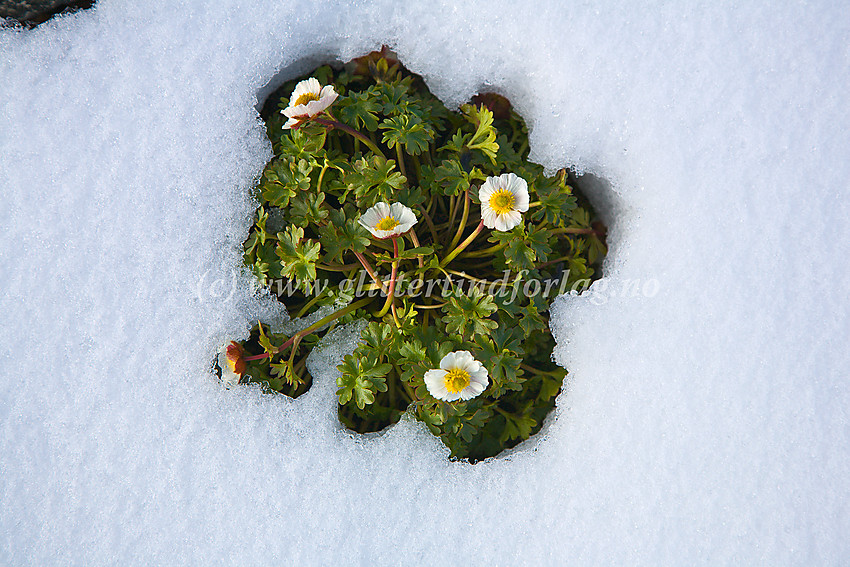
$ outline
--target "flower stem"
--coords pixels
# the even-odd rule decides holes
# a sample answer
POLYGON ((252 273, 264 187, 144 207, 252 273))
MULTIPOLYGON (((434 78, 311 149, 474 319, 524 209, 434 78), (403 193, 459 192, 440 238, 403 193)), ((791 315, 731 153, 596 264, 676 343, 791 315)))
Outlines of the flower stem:
POLYGON ((317 193, 321 194, 322 192, 322 188, 323 180, 325 173, 328 168, 328 167, 327 163, 325 163, 320 172, 317 182, 317 193))
POLYGON ((434 246, 436 246, 438 242, 438 237, 436 229, 432 219, 425 207, 424 208, 421 204, 417 206, 423 215, 427 223, 432 236, 434 246))
POLYGON ((499 251, 506 247, 506 243, 500 243, 493 246, 489 247, 485 249, 477 250, 463 253, 461 257, 468 258, 475 258, 488 256, 494 254, 499 251))
MULTIPOLYGON (((449 209, 449 213, 448 228, 454 226, 455 221, 457 213, 457 199, 455 195, 450 198, 449 209)), ((446 233, 446 242, 448 242, 449 234, 451 233, 446 233)), ((449 246, 450 249, 454 246, 449 246)))
POLYGON ((469 194, 469 187, 467 187, 465 193, 462 217, 457 230, 448 248, 454 248, 460 240, 467 223, 469 212, 469 205, 470 201, 469 194))
POLYGON ((440 267, 444 267, 450 263, 456 256, 472 243, 484 227, 484 222, 482 219, 479 224, 473 232, 440 262, 440 267))
POLYGON ((417 179, 416 181, 418 185, 422 177, 421 170, 421 164, 418 156, 414 154, 412 158, 417 179))
POLYGON ((362 253, 354 251, 354 253, 364 268, 369 274, 377 285, 379 286, 381 290, 387 293, 386 287, 382 280, 378 277, 371 265, 362 253))
POLYGON ((603 236, 603 233, 592 228, 558 228, 550 231, 549 232, 550 235, 568 234, 595 234, 598 236, 603 236))
POLYGON ((545 267, 569 260, 573 255, 565 255, 554 260, 548 261, 537 266, 536 267, 537 269, 541 269, 545 267))
MULTIPOLYGON (((350 313, 371 302, 373 298, 365 298, 332 313, 294 335, 276 350, 278 354, 297 341, 301 341, 301 338, 318 330, 325 325, 350 313)), ((245 361, 259 360, 270 357, 268 353, 245 357, 245 361)))
MULTIPOLYGON (((417 248, 421 247, 418 237, 415 231, 412 227, 408 233, 415 247, 417 248)), ((417 255, 418 264, 420 268, 424 267, 424 260, 422 254, 417 255)))
POLYGON ((307 302, 298 313, 295 318, 300 318, 305 315, 306 312, 314 305, 318 302, 321 297, 325 295, 327 288, 307 302))
POLYGON ((379 317, 383 317, 391 307, 394 320, 397 326, 400 327, 400 323, 398 319, 394 303, 394 297, 398 264, 398 250, 397 237, 392 238, 394 254, 394 259, 392 263, 392 269, 389 290, 385 303, 381 310, 377 315, 379 317))
POLYGON ((384 154, 376 144, 366 136, 357 130, 341 122, 327 118, 320 118, 318 117, 314 119, 317 123, 344 131, 358 139, 371 149, 375 154, 379 155, 386 160, 386 156, 384 154))
POLYGON ((322 264, 318 263, 320 264, 316 264, 316 268, 322 270, 334 272, 346 272, 359 265, 355 263, 343 265, 327 264, 322 264))
POLYGON ((407 180, 409 185, 409 180, 407 175, 406 168, 402 151, 401 146, 398 142, 395 146, 399 170, 402 176, 407 180))
POLYGON ((538 374, 550 376, 557 378, 563 378, 562 370, 547 371, 536 368, 524 363, 521 363, 520 366, 524 369, 533 373, 538 374))

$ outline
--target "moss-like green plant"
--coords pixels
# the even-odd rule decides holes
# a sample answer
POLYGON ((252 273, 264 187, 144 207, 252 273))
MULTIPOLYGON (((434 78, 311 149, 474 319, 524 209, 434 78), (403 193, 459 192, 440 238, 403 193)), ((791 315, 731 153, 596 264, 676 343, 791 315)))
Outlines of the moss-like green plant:
POLYGON ((360 433, 382 429, 410 411, 449 447, 453 457, 476 461, 496 454, 535 433, 552 407, 567 372, 550 361, 554 343, 548 328, 548 303, 556 294, 588 285, 605 253, 604 230, 585 200, 573 191, 566 170, 548 177, 541 166, 529 162, 527 127, 502 96, 485 93, 453 113, 429 92, 420 78, 406 71, 389 51, 384 50, 353 61, 338 69, 322 66, 305 79, 287 83, 273 95, 264 112, 275 156, 265 169, 255 192, 260 205, 244 249, 244 260, 262 285, 271 286, 293 317, 304 321, 302 330, 289 334, 272 333, 259 323, 248 341, 222 355, 222 374, 292 396, 301 395, 312 383, 304 360, 323 335, 339 324, 365 319, 359 346, 338 365, 339 418, 347 427, 360 433))

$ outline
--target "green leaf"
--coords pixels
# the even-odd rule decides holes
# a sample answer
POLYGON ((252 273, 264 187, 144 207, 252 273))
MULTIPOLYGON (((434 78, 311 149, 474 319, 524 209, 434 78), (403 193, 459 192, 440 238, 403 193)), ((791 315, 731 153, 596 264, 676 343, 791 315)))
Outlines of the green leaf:
POLYGON ((383 323, 372 321, 365 327, 361 333, 362 344, 358 346, 357 350, 358 354, 364 355, 368 354, 372 359, 380 361, 394 345, 395 340, 393 329, 390 325, 383 323))
POLYGON ((342 261, 344 252, 349 251, 361 253, 365 252, 370 243, 369 234, 356 220, 347 218, 343 210, 333 210, 329 216, 329 223, 320 229, 320 241, 326 253, 326 258, 331 261, 336 260, 342 261))
POLYGON ((442 194, 449 195, 457 195, 467 190, 470 186, 470 182, 466 173, 457 159, 449 159, 442 162, 434 171, 436 183, 442 188, 442 194))
POLYGON ((337 103, 337 106, 340 118, 343 122, 357 129, 365 128, 372 132, 376 131, 378 127, 378 118, 376 113, 380 111, 382 107, 377 101, 374 94, 369 91, 358 93, 349 93, 347 97, 337 103))
POLYGON ((328 211, 322 207, 325 197, 324 193, 319 193, 301 192, 294 197, 290 203, 290 217, 293 224, 303 227, 306 227, 311 224, 320 224, 328 215, 328 211))
POLYGON ((517 274, 522 270, 532 270, 535 266, 536 254, 534 250, 525 240, 525 231, 522 224, 509 231, 505 232, 493 231, 488 240, 491 242, 504 245, 503 253, 505 260, 510 268, 517 274))
POLYGON ((526 336, 537 330, 541 330, 546 327, 546 323, 542 316, 541 316, 537 306, 532 300, 522 311, 522 316, 518 322, 520 327, 526 336))
POLYGON ((397 83, 383 83, 369 88, 372 93, 376 94, 378 98, 383 104, 382 113, 387 116, 392 116, 406 112, 408 106, 410 101, 408 94, 410 81, 402 81, 397 83))
POLYGON ((423 377, 426 370, 430 368, 425 348, 422 343, 417 337, 409 341, 401 341, 397 350, 398 358, 398 365, 402 372, 401 378, 406 381, 411 382, 415 376, 423 377))
POLYGON ((385 131, 383 135, 382 142, 387 144, 391 150, 398 144, 403 145, 406 153, 410 155, 418 155, 427 150, 431 141, 434 137, 434 132, 429 125, 423 123, 418 117, 408 114, 402 114, 395 117, 386 119, 380 124, 380 128, 385 131))
POLYGON ((540 204, 531 215, 532 220, 546 222, 558 227, 566 226, 577 203, 576 199, 572 192, 571 187, 565 184, 561 175, 551 178, 539 176, 532 185, 540 204))
POLYGON ((395 167, 395 161, 385 159, 379 156, 374 155, 369 158, 362 158, 357 160, 354 165, 354 171, 346 175, 343 180, 346 188, 339 202, 344 202, 348 193, 353 191, 359 205, 370 207, 379 201, 394 202, 393 194, 404 186, 407 180, 399 172, 393 171, 395 167))
POLYGON ((497 322, 487 318, 498 309, 491 297, 483 293, 476 287, 467 295, 459 295, 451 296, 443 309, 446 314, 442 319, 446 326, 447 333, 465 338, 470 331, 469 339, 479 335, 487 334, 498 326, 497 322))
POLYGON ((386 363, 380 364, 373 360, 358 359, 351 355, 346 355, 342 364, 337 367, 342 374, 337 378, 339 404, 344 405, 353 399, 358 408, 362 410, 368 405, 374 404, 376 393, 388 391, 385 376, 392 370, 392 366, 386 363))
POLYGON ((434 254, 434 249, 430 247, 418 247, 416 248, 408 249, 400 252, 398 256, 399 260, 413 259, 421 255, 426 256, 434 254))
POLYGON ((593 234, 587 239, 588 245, 587 256, 588 254, 588 264, 592 264, 596 262, 597 259, 604 257, 607 253, 607 247, 603 241, 595 234, 593 234))
POLYGON ((456 431, 457 436, 464 440, 466 443, 470 443, 478 432, 485 424, 490 415, 488 411, 480 408, 471 415, 467 416, 463 419, 459 420, 459 426, 456 431))
POLYGON ((533 226, 528 229, 525 239, 526 246, 532 250, 534 254, 534 260, 538 263, 545 263, 548 259, 552 251, 552 246, 557 238, 550 235, 546 228, 539 226, 533 226))
POLYGON ((265 352, 271 356, 277 355, 277 348, 272 345, 271 341, 264 331, 262 324, 258 320, 259 336, 258 341, 263 348, 265 352))
POLYGON ((315 264, 319 258, 321 243, 307 239, 303 239, 304 228, 291 225, 283 232, 277 234, 279 242, 275 252, 280 259, 281 276, 296 281, 297 287, 308 294, 312 293, 313 283, 316 278, 316 268, 315 264))
POLYGON ((521 391, 524 380, 520 365, 522 361, 523 351, 518 338, 514 336, 512 330, 500 328, 493 332, 490 338, 481 336, 476 339, 477 348, 475 353, 476 359, 484 361, 491 379, 490 391, 492 396, 496 398, 500 397, 510 390, 521 391))
POLYGON ((281 136, 276 145, 275 150, 279 155, 286 155, 298 159, 313 160, 316 155, 322 150, 326 139, 326 131, 324 128, 312 129, 303 126, 295 130, 286 130, 281 136))
MULTIPOLYGON (((539 401, 546 402, 559 393, 563 383, 563 376, 559 379, 548 375, 542 375, 541 386, 540 391, 537 398, 539 401)), ((564 375, 567 373, 564 370, 564 375)))
POLYGON ((425 202, 425 197, 421 187, 417 186, 404 186, 396 192, 396 197, 397 201, 403 203, 410 208, 413 209, 425 202))
POLYGON ((289 156, 285 156, 273 162, 265 171, 262 182, 259 188, 263 198, 273 206, 284 207, 288 205, 290 199, 298 193, 309 189, 311 183, 310 174, 314 166, 305 159, 299 159, 289 156))
POLYGON ((496 130, 493 126, 493 113, 484 105, 479 106, 473 105, 462 105, 461 110, 466 117, 476 128, 476 130, 472 137, 466 145, 466 147, 472 150, 478 150, 482 152, 494 162, 499 148, 496 138, 497 134, 496 130))
POLYGON ((519 439, 525 440, 529 438, 533 429, 537 426, 537 422, 532 416, 525 414, 518 415, 512 414, 507 414, 503 416, 506 420, 506 425, 501 438, 503 442, 508 440, 519 439))
MULTIPOLYGON (((290 361, 285 360, 277 363, 270 363, 271 370, 271 374, 278 377, 289 386, 296 386, 302 384, 303 380, 296 374, 290 361)), ((281 387, 272 384, 273 389, 280 390, 281 387)))

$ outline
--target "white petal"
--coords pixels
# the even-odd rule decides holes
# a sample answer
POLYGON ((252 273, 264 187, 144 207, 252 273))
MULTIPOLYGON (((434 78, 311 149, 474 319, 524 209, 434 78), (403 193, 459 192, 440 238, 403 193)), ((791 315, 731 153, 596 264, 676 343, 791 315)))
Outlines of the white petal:
MULTIPOLYGON (((469 372, 471 367, 478 364, 474 358, 469 351, 464 350, 462 351, 455 351, 455 366, 460 369, 469 372)), ((472 369, 477 369, 477 365, 476 367, 472 369)))
POLYGON ((512 230, 515 227, 520 224, 522 217, 518 211, 512 211, 498 216, 496 222, 496 230, 504 232, 512 230))
POLYGON ((487 369, 482 365, 480 365, 480 368, 474 372, 471 372, 471 381, 479 383, 486 387, 489 383, 489 379, 487 369))
POLYGON ((432 369, 427 371, 424 376, 426 387, 431 395, 436 398, 445 400, 449 394, 444 383, 445 370, 432 369))
POLYGON ((514 208, 520 211, 524 212, 528 210, 529 198, 527 182, 523 178, 511 173, 508 176, 507 187, 515 197, 514 208))
POLYGON ((367 228, 375 226, 382 218, 377 211, 373 209, 369 209, 362 214, 359 220, 360 224, 367 228))
POLYGON ((482 210, 482 219, 484 223, 487 228, 492 229, 496 228, 496 224, 499 216, 491 209, 486 210, 482 210))
POLYGON ((492 207, 490 203, 492 195, 489 195, 486 199, 481 201, 481 205, 482 217, 486 213, 491 213, 496 214, 492 207))
POLYGON ((394 230, 396 235, 400 235, 404 234, 410 230, 416 223, 414 222, 412 223, 403 223, 398 225, 394 230))
POLYGON ((508 220, 510 226, 509 230, 519 225, 522 221, 522 214, 518 211, 510 211, 504 215, 508 220))
POLYGON ((284 115, 290 118, 302 116, 306 117, 307 114, 305 105, 301 105, 297 106, 290 106, 285 109, 281 111, 284 115))
POLYGON ((321 89, 320 95, 320 99, 328 101, 328 106, 332 103, 337 99, 338 95, 333 85, 328 85, 321 89))
POLYGON ((450 402, 456 401, 461 398, 461 393, 452 393, 447 391, 447 395, 443 399, 450 402))
POLYGON ((527 189, 517 193, 515 195, 514 209, 521 212, 526 212, 529 208, 529 195, 527 189))
POLYGON ((306 110, 310 117, 316 116, 321 113, 330 106, 332 101, 327 99, 319 99, 321 100, 312 101, 308 102, 305 106, 306 110))
POLYGON ((417 223, 417 219, 413 211, 406 206, 400 203, 394 203, 391 208, 393 209, 393 217, 401 223, 404 224, 410 223, 411 225, 417 223))
POLYGON ((495 230, 505 232, 509 230, 513 227, 508 224, 509 222, 508 215, 502 214, 504 215, 497 215, 495 222, 495 230))
POLYGON ((450 370, 456 367, 456 352, 450 352, 444 356, 440 362, 440 368, 444 370, 450 370))
POLYGON ((479 199, 483 205, 485 202, 489 202, 489 200, 492 195, 496 190, 491 181, 498 178, 490 177, 480 186, 479 191, 479 199))
POLYGON ((459 394, 460 399, 465 401, 473 398, 477 396, 481 392, 474 392, 471 387, 467 387, 462 390, 459 394))
POLYGON ((373 227, 381 220, 390 215, 390 208, 388 204, 384 202, 379 202, 365 211, 361 217, 367 224, 373 227))
POLYGON ((295 103, 303 94, 310 93, 314 94, 318 96, 321 90, 321 86, 317 79, 312 77, 299 82, 296 86, 290 98, 290 105, 295 107, 295 103))

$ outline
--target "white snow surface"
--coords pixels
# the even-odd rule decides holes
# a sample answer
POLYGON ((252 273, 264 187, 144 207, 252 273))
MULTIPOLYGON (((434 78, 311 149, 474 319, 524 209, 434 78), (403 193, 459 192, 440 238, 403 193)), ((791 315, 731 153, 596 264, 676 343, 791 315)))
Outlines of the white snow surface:
POLYGON ((603 2, 299 2, 218 0, 163 3, 99 0, 96 8, 25 31, 0 30, 0 364, 0 565, 292 564, 393 565, 431 564, 838 565, 850 558, 850 423, 848 294, 850 142, 850 19, 840 2, 652 2, 631 8, 603 2), (286 79, 318 63, 361 55, 386 43, 451 107, 483 89, 508 95, 531 126, 532 157, 548 167, 571 166, 611 181, 593 195, 612 225, 611 252, 593 294, 558 299, 554 309, 557 360, 569 368, 568 384, 543 434, 506 455, 477 465, 450 462, 442 445, 415 422, 402 422, 380 437, 349 435, 336 421, 334 357, 353 343, 350 336, 311 363, 317 384, 297 401, 250 390, 225 391, 210 373, 216 351, 228 339, 245 337, 252 321, 279 313, 240 270, 240 251, 254 209, 249 190, 272 152, 255 108, 258 94, 284 68, 286 79), (622 294, 622 286, 637 279, 648 293, 622 294))

